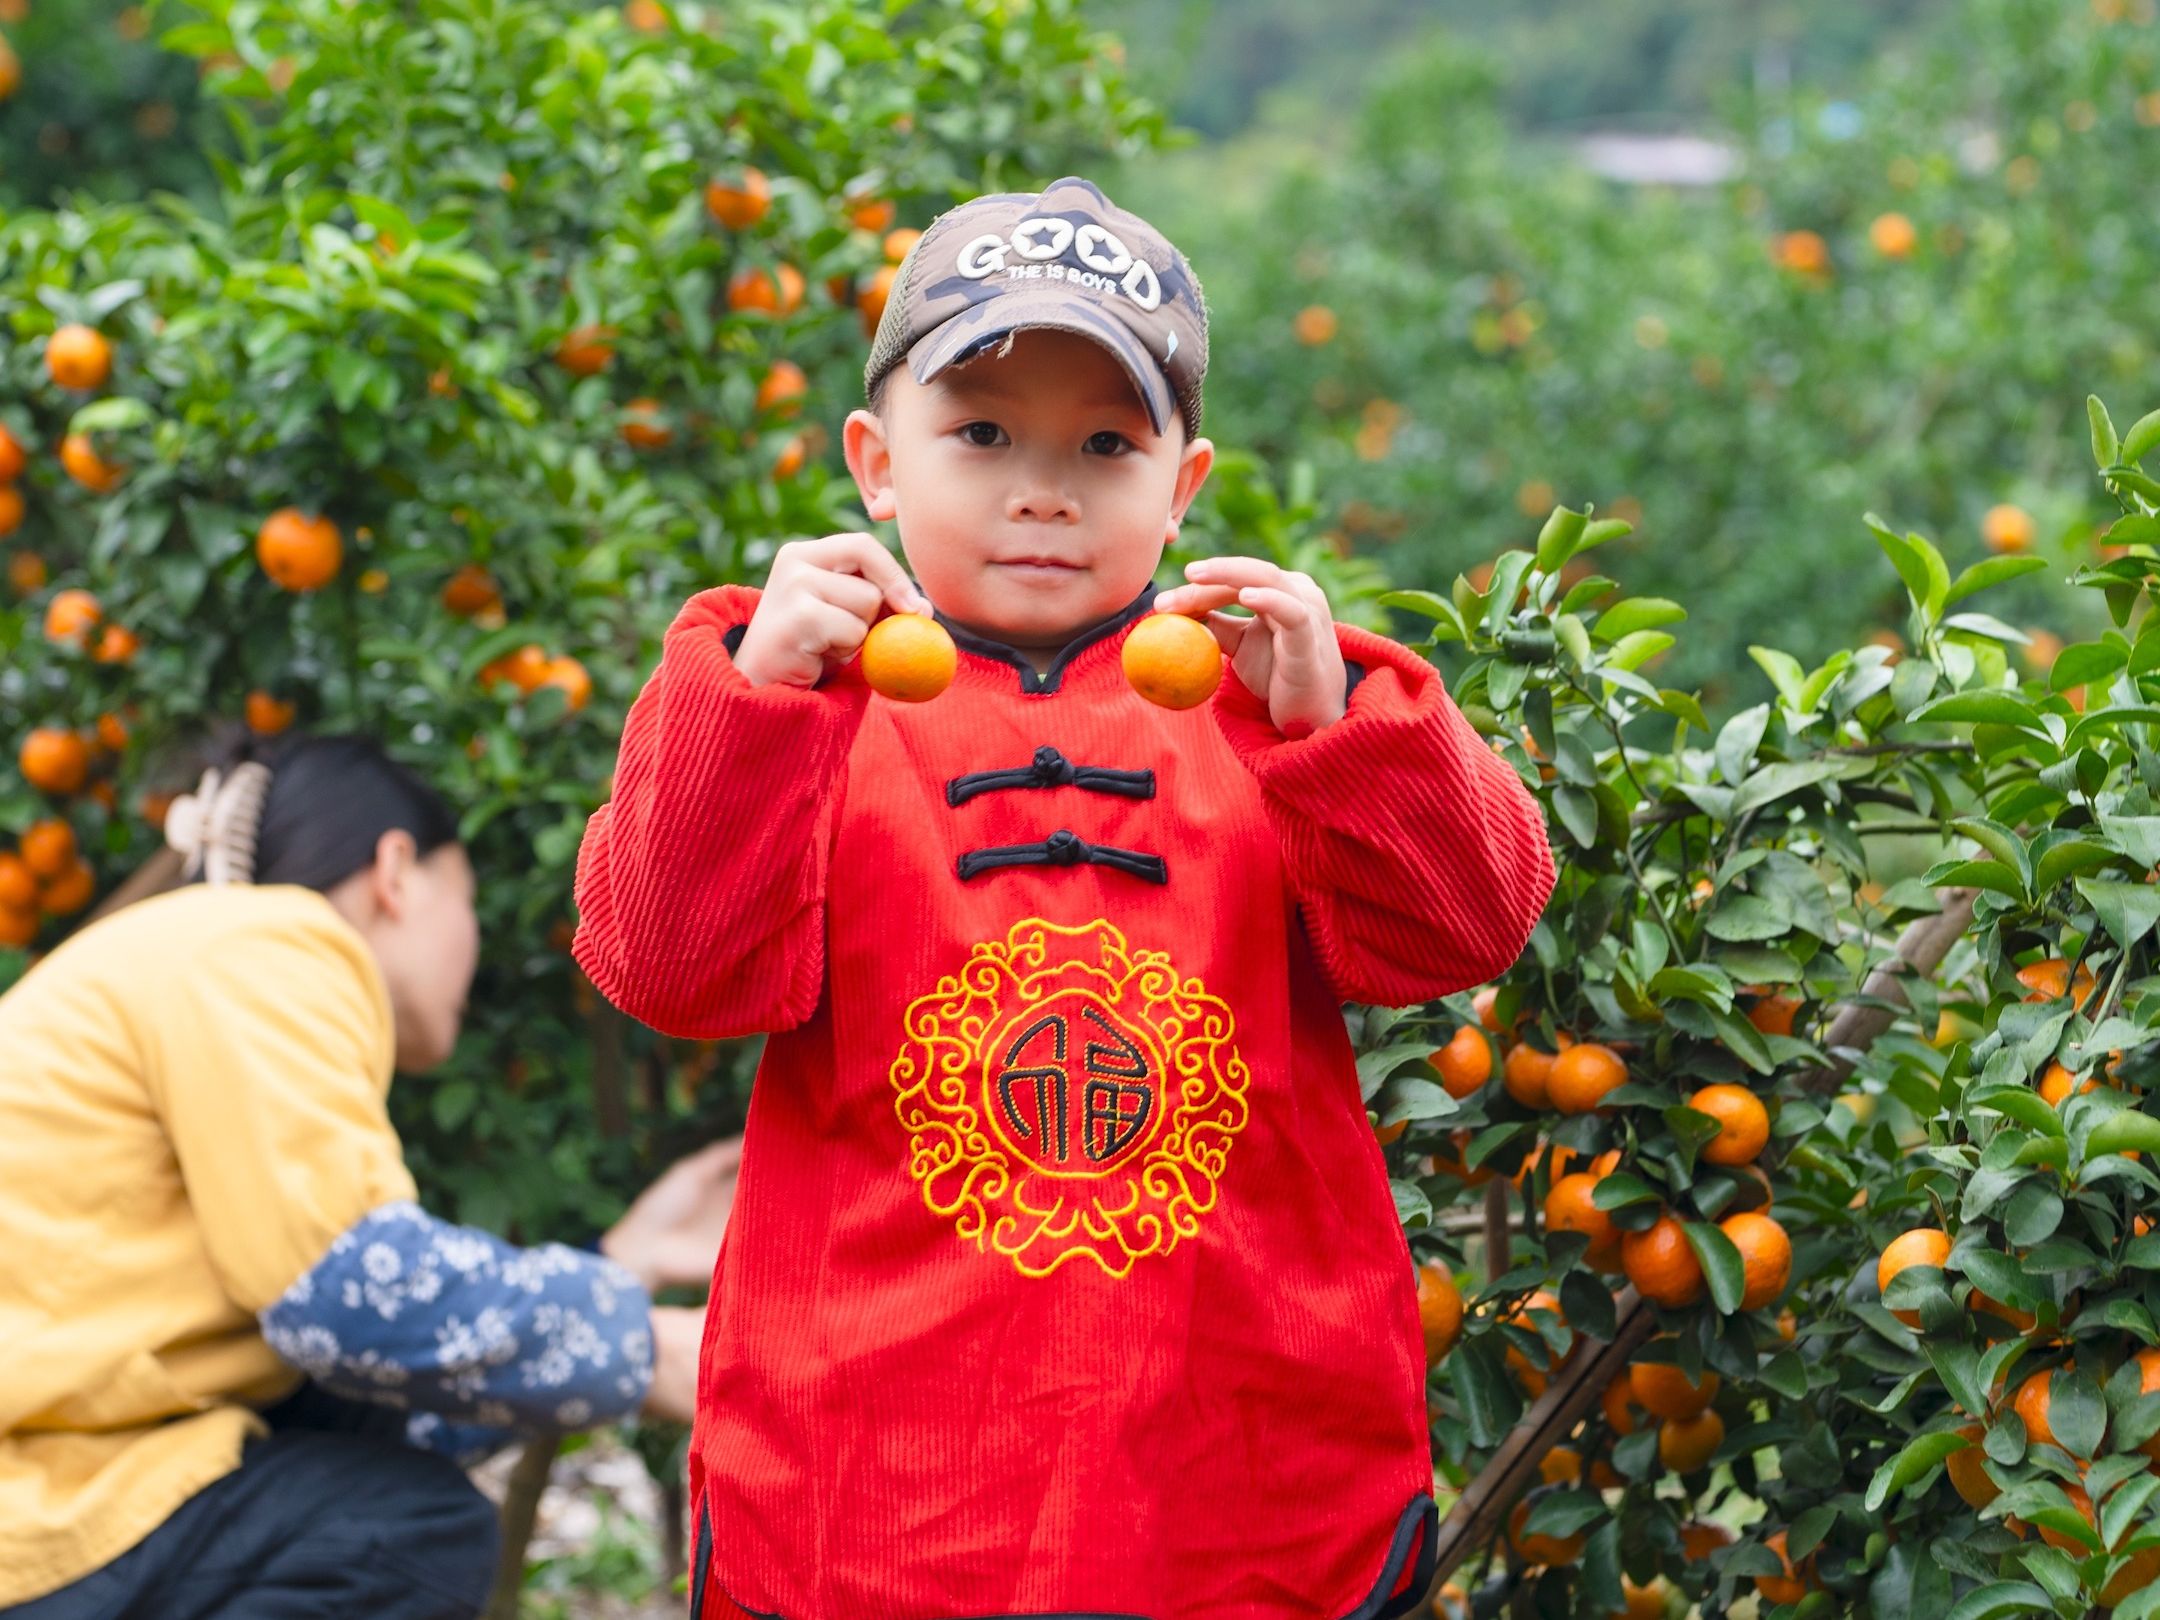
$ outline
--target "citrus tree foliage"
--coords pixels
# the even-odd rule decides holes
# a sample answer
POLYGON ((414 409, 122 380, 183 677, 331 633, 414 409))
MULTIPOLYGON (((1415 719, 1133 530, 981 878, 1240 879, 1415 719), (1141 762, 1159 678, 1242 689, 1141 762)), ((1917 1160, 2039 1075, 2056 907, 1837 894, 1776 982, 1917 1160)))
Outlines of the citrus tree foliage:
MULTIPOLYGON (((1674 652, 1671 678, 1701 688, 1714 713, 1736 704, 1747 644, 1777 639, 1811 662, 1900 616, 1897 594, 1850 517, 1870 504, 1934 533, 1955 565, 1984 556, 1983 518, 1995 505, 2019 506, 2031 522, 2000 538, 2070 563, 2108 514, 2063 456, 2085 391, 2140 388, 2154 361, 2150 294, 2160 263, 2149 151, 2160 122, 2160 26, 2144 0, 1973 0, 1931 53, 1886 60, 1847 104, 1768 98, 1741 107, 1751 122, 1701 131, 1731 143, 1743 165, 1730 181, 1699 189, 1613 186, 1520 134, 1501 116, 1498 74, 1457 45, 1404 54, 1329 147, 1271 183, 1249 209, 1185 198, 1224 343, 1211 379, 1217 433, 1272 455, 1292 448, 1317 460, 1329 524, 1366 549, 1386 551, 1398 579, 1428 579, 1492 554, 1512 527, 1596 491, 1638 531, 1623 547, 1631 580, 1699 608, 1700 630, 1674 652)), ((2005 615, 2074 637, 2076 604, 2030 586, 2003 593, 2005 615)))
POLYGON ((1504 1274, 1470 1294, 1460 1342, 1436 1360, 1433 1436, 1443 1476, 1467 1479, 1584 1336, 1610 1337, 1622 1280, 1655 1297, 1695 1273, 1695 1299, 1661 1307, 1641 1363, 1674 1363, 1609 1391, 1494 1554, 1536 1577, 1538 1613, 1618 1613, 1629 1581, 1681 1592, 1711 1615, 1753 1588, 1765 1612, 1984 1615, 2160 1612, 2160 1232, 2160 1122, 2146 1090, 2160 1073, 2160 998, 2152 958, 2160 915, 2160 627, 2149 607, 2160 558, 2160 411, 2120 434, 2094 400, 2089 431, 2123 556, 2078 571, 2113 626, 2022 681, 2010 655, 2021 634, 1975 604, 2044 562, 2003 557, 1954 571, 1927 538, 1867 519, 1881 567, 1905 587, 1909 656, 1870 645, 1814 665, 1757 644, 1763 697, 1712 729, 1692 697, 1641 676, 1685 613, 1568 567, 1623 526, 1561 509, 1529 548, 1498 557, 1488 591, 1400 592, 1386 599, 1428 619, 1457 697, 1546 805, 1564 875, 1520 965, 1486 995, 1361 1020, 1362 1070, 1416 1252, 1458 1274, 1466 1251, 1441 1217, 1496 1174, 1520 1185, 1519 1230, 1504 1274), (1834 1103, 1823 1091, 1829 1007, 1857 1001, 1900 930, 1961 889, 1975 893, 1970 922, 1933 975, 1904 975, 1890 1031, 1867 1047, 1834 1103), (1735 1086, 1764 1106, 1768 1141, 1740 1159, 1719 1149, 1730 1107, 1702 1088, 1735 1086), (1872 849, 1917 827, 1943 841, 1935 867, 1884 885, 1872 849), (1617 1059, 1616 1089, 1563 1095, 1562 1066, 1588 1046, 1617 1059), (1643 1411, 1708 1373, 1703 1419, 1643 1411), (1568 1170, 1611 1234, 1552 1194, 1568 1170), (1774 1249, 1746 1211, 1768 1214, 1791 1244, 1784 1277, 1774 1249), (1677 1254, 1645 1241, 1667 1216, 1681 1223, 1677 1254))
MULTIPOLYGON (((749 1053, 664 1043, 601 1018, 564 954, 575 849, 586 816, 605 796, 623 716, 683 599, 719 581, 754 580, 785 537, 862 527, 833 439, 854 403, 891 232, 922 224, 961 194, 1044 178, 1154 139, 1160 131, 1068 4, 933 0, 899 9, 856 1, 582 10, 524 0, 211 0, 165 17, 167 46, 203 60, 239 142, 213 208, 109 204, 0 221, 0 417, 24 461, 0 607, 0 733, 14 769, 0 783, 0 849, 42 824, 66 823, 104 891, 158 845, 158 794, 193 783, 174 751, 217 719, 378 733, 459 805, 481 879, 484 960, 463 1045, 445 1071, 398 1087, 399 1120, 426 1190, 453 1215, 542 1236, 603 1219, 664 1151, 740 1115, 733 1086, 749 1053), (52 366, 103 346, 110 373, 66 388, 52 366)), ((81 914, 82 895, 45 886, 33 944, 49 947, 81 914)))

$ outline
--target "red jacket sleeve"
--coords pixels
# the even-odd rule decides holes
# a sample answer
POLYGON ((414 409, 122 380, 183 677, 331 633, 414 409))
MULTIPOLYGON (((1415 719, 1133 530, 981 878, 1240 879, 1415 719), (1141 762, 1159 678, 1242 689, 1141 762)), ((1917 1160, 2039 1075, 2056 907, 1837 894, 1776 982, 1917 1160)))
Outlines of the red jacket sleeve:
POLYGON ((1227 670, 1213 709, 1232 747, 1257 779, 1284 857, 1286 873, 1323 968, 1342 999, 1384 1006, 1409 1006, 1491 979, 1517 960, 1557 879, 1544 821, 1535 800, 1510 767, 1489 750, 1445 692, 1439 673, 1426 660, 1393 642, 1350 625, 1336 625, 1343 656, 1365 668, 1342 719, 1300 741, 1284 740, 1259 697, 1227 670))
POLYGON ((599 990, 616 1006, 667 1035, 715 1039, 788 1028, 808 1020, 818 1004, 824 973, 824 901, 830 822, 844 768, 869 693, 850 668, 815 688, 750 685, 735 667, 724 636, 748 622, 760 594, 753 587, 723 586, 691 597, 665 635, 661 661, 626 716, 611 800, 590 817, 579 851, 574 894, 580 917, 572 954, 599 990))

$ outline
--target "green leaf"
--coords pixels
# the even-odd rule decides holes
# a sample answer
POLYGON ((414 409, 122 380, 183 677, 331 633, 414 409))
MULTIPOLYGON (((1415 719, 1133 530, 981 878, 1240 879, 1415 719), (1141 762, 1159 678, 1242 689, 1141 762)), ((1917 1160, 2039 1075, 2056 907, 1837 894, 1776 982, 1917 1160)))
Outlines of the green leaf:
POLYGON ((155 419, 150 406, 142 400, 129 396, 115 395, 96 400, 77 409, 70 420, 68 430, 72 434, 87 434, 119 432, 147 425, 155 419))
POLYGON ((2049 690, 2060 692, 2110 677, 2126 665, 2130 649, 2118 636, 2108 640, 2074 644, 2064 649, 2055 660, 2049 672, 2049 690))
POLYGON ((1631 1173, 1617 1171, 1600 1178, 1592 1190, 1593 1205, 1600 1210, 1611 1211, 1637 1204, 1662 1202, 1661 1195, 1653 1188, 1631 1173))
POLYGON ((1587 520, 1587 513, 1574 511, 1564 506, 1555 506, 1544 523, 1538 538, 1535 555, 1536 566, 1546 574, 1556 574, 1575 552, 1583 535, 1587 520))
POLYGON ((2059 1444, 2077 1458, 2089 1460, 2097 1453, 2106 1422, 2106 1409, 2100 1388, 2090 1374, 2080 1370, 2057 1372, 2049 1387, 2048 1420, 2059 1444))
POLYGON ((1741 784, 1733 804, 1732 815, 1737 817, 1785 796, 1828 780, 1856 774, 1856 765, 1862 770, 1867 768, 1864 761, 1834 758, 1775 763, 1758 770, 1741 784))
POLYGON ((1775 1067, 1764 1038, 1748 1019, 1736 1012, 1711 1006, 1705 1009, 1723 1044, 1748 1067, 1759 1074, 1770 1074, 1775 1067))
POLYGON ((1466 1339, 1452 1351, 1445 1366, 1459 1403, 1473 1444, 1488 1448, 1498 1443, 1523 1411, 1521 1399, 1503 1364, 1500 1334, 1466 1339))
POLYGON ((1747 652, 1771 679, 1781 698, 1790 707, 1797 709, 1801 707, 1800 699, 1804 673, 1798 661, 1789 654, 1766 646, 1750 645, 1747 652))
POLYGON ((2146 1471, 2122 1485, 2106 1497, 2099 1510, 2098 1525, 2103 1545, 2114 1546, 2121 1542, 2131 1525, 2155 1494, 2160 1492, 2160 1477, 2146 1471))
POLYGON ((1601 669, 1601 674, 1613 671, 1631 672, 1677 643, 1675 638, 1665 632, 1653 630, 1637 630, 1621 638, 1615 645, 1601 669))
POLYGON ((2106 468, 2117 463, 2120 442, 2104 405, 2097 396, 2089 395, 2086 403, 2091 433, 2091 443, 2097 467, 2106 468))
POLYGON ((1986 1413, 1988 1404, 1986 1392, 1979 1375, 1979 1357, 1970 1345, 1929 1340, 1923 1342, 1923 1348, 1944 1386, 1961 1409, 1970 1414, 1986 1413))
POLYGON ((1685 1234, 1703 1270, 1712 1300, 1720 1313, 1729 1315, 1738 1310, 1745 1287, 1744 1264, 1736 1246, 1718 1227, 1702 1221, 1687 1221, 1682 1223, 1685 1234))
POLYGON ((1433 1212, 1429 1198, 1414 1181, 1391 1179, 1390 1185, 1399 1225, 1406 1228, 1426 1225, 1430 1222, 1433 1212))
POLYGON ((1990 557, 1968 566, 1959 574, 1946 592, 1945 606, 1984 589, 2032 573, 2044 570, 2048 565, 2045 559, 2028 555, 1990 557))
POLYGON ((1865 1494, 1864 1507, 1871 1514, 1879 1511, 1892 1493, 1900 1491, 1931 1472, 1952 1453, 1969 1445, 1963 1437, 1952 1431, 1939 1431, 1917 1437, 1879 1467, 1872 1478, 1865 1494))
POLYGON ((1969 1593, 1952 1608, 1945 1620, 2001 1620, 2017 1614, 2051 1612, 2052 1604, 2047 1593, 2029 1582, 1993 1582, 1969 1593))
POLYGON ((1805 1396, 1808 1384, 1805 1365, 1796 1354, 1788 1350, 1779 1353, 1761 1367, 1760 1377, 1765 1386, 1790 1400, 1800 1400, 1805 1396))
POLYGON ((1997 688, 1950 693, 1921 705, 1907 717, 1914 722, 1926 721, 1997 724, 2040 734, 2044 733, 2036 711, 2029 701, 2014 693, 1997 688))
POLYGON ((2033 891, 2036 896, 2045 896, 2063 881, 2101 869, 2120 858, 2119 853, 2107 845, 2089 840, 2072 838, 2051 846, 2040 857, 2035 868, 2033 891))
POLYGON ((2111 937, 2124 948, 2136 945, 2160 920, 2160 886, 2092 878, 2078 878, 2074 887, 2093 908, 2111 937))
POLYGON ((2060 1224, 2064 1208, 2062 1198, 2043 1182, 2033 1181, 2019 1188, 2003 1209, 2004 1233, 2013 1244, 2023 1246, 2036 1244, 2052 1236, 2060 1224))
POLYGON ((1979 887, 2001 894, 2023 904, 2029 897, 2016 872, 1997 860, 1948 860, 1931 867, 1923 876, 1923 881, 1933 887, 1979 887))
POLYGON ((1688 613, 1677 604, 1667 599, 1643 597, 1624 600, 1601 613, 1593 626, 1593 633, 1601 640, 1617 642, 1637 631, 1685 620, 1688 613))
POLYGON ((2124 463, 2135 465, 2156 446, 2160 446, 2160 410, 2154 410, 2139 418, 2123 436, 2119 456, 2124 463))
POLYGON ((1595 847, 1597 839, 1598 815, 1595 797, 1588 789, 1563 782, 1554 788, 1552 798, 1554 811, 1565 829, 1578 847, 1586 850, 1595 847))
POLYGON ((2110 1116, 2093 1127, 2086 1140, 2085 1150, 2088 1160, 2109 1154, 2133 1151, 2143 1154, 2160 1153, 2160 1119, 2130 1109, 2110 1116))
POLYGON ((1867 513, 1864 519, 1907 587, 1910 597, 1925 618, 1932 622, 1940 612, 1947 598, 1949 587, 1947 567, 1938 551, 1917 535, 1900 536, 1890 529, 1874 513, 1867 513))

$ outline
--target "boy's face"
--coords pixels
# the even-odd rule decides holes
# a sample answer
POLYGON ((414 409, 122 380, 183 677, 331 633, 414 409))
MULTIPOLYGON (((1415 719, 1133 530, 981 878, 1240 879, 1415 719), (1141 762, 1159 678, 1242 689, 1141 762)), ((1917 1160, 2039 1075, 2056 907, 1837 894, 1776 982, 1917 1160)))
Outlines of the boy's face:
POLYGON ((1213 448, 1205 438, 1186 442, 1180 423, 1160 436, 1118 360, 1096 342, 1061 330, 1031 329, 922 385, 903 363, 888 376, 883 415, 854 411, 844 432, 848 462, 872 520, 896 520, 910 569, 935 606, 960 625, 1022 649, 1055 650, 1075 633, 1123 608, 1147 583, 1212 463, 1213 448))

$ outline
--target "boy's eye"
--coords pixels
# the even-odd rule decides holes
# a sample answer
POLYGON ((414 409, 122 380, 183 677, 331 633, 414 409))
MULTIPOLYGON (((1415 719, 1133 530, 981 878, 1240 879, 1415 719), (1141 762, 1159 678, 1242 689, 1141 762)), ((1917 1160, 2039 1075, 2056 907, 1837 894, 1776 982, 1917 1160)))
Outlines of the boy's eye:
POLYGON ((1123 435, 1113 431, 1105 430, 1093 434, 1087 442, 1087 449, 1091 454, 1116 455, 1127 447, 1127 442, 1123 435))
POLYGON ((984 421, 977 421, 966 424, 961 431, 962 435, 967 442, 982 447, 995 446, 1002 433, 995 423, 984 421))

